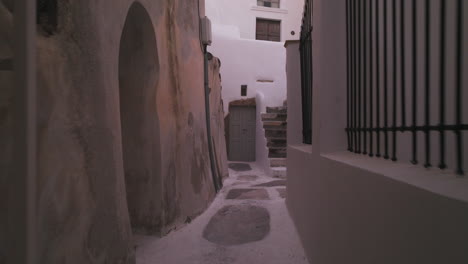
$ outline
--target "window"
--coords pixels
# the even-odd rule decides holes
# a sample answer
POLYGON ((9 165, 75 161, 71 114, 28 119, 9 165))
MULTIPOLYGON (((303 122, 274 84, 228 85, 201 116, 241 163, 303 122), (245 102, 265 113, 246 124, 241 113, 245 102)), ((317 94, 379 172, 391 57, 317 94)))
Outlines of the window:
POLYGON ((281 22, 279 21, 263 19, 257 19, 256 30, 256 39, 259 40, 275 41, 280 42, 281 40, 280 32, 281 30, 281 22))
POLYGON ((247 96, 247 85, 241 85, 241 96, 247 96))
POLYGON ((58 22, 57 15, 57 0, 37 0, 37 24, 41 26, 45 33, 49 34, 47 35, 52 35, 57 29, 58 22))
POLYGON ((278 8, 280 7, 280 3, 278 2, 281 0, 257 0, 257 5, 260 6, 276 8, 278 8))

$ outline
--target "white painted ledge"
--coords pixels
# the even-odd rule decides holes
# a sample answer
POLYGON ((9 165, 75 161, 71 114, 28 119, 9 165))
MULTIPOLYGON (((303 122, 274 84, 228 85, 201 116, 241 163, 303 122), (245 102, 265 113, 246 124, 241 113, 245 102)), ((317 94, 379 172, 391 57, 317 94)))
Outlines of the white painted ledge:
POLYGON ((264 12, 279 13, 284 14, 288 14, 288 10, 279 8, 262 7, 260 6, 253 6, 252 5, 251 10, 264 12))
POLYGON ((370 157, 345 151, 327 154, 322 154, 321 156, 328 159, 339 162, 390 178, 431 192, 437 194, 464 202, 468 202, 468 177, 459 177, 450 170, 441 170, 437 168, 426 169, 420 165, 414 165, 409 163, 395 162, 381 158, 370 157))
POLYGON ((299 151, 303 152, 307 154, 312 154, 312 145, 308 144, 288 144, 288 147, 292 148, 299 151))

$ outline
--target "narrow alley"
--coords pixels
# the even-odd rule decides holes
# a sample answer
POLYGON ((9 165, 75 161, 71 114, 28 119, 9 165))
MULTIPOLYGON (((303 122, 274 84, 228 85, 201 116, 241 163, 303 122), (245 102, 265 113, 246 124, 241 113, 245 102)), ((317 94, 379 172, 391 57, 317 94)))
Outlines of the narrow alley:
POLYGON ((0 264, 468 264, 468 44, 468 0, 70 0, 0 0, 0 264))
POLYGON ((209 208, 200 216, 179 230, 173 231, 165 237, 136 236, 137 254, 137 264, 150 264, 156 263, 175 264, 182 263, 199 264, 249 263, 290 264, 304 264, 308 263, 295 228, 285 205, 286 180, 267 176, 253 163, 230 163, 229 170, 230 177, 225 180, 225 185, 209 208))

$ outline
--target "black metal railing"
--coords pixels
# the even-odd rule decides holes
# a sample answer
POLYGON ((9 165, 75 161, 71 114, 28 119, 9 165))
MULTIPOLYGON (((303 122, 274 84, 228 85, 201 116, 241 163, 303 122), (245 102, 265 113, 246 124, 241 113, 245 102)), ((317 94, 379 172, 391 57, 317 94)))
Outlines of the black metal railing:
POLYGON ((301 73, 302 99, 302 109, 303 131, 303 143, 308 144, 312 144, 312 0, 306 0, 305 4, 300 37, 300 51, 301 73))
POLYGON ((465 67, 466 59, 464 39, 466 35, 464 12, 465 0, 346 0, 347 62, 347 128, 348 150, 352 152, 394 160, 406 154, 413 164, 420 163, 420 157, 425 167, 430 167, 437 160, 439 169, 446 169, 448 165, 453 166, 458 175, 463 175, 464 152, 463 135, 468 129, 468 124, 462 120, 463 107, 462 102, 467 90, 463 78, 466 73, 465 67), (438 150, 438 155, 432 157, 434 149, 438 150))

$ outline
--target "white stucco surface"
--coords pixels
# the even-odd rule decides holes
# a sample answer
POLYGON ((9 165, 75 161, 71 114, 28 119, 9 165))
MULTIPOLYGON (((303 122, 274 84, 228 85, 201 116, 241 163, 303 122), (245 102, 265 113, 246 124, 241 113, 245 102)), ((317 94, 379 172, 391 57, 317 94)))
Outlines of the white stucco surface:
POLYGON ((230 177, 225 180, 224 187, 211 205, 203 214, 181 229, 173 232, 164 237, 160 238, 153 236, 136 236, 135 240, 137 248, 137 264, 161 263, 168 264, 258 264, 262 263, 277 264, 308 264, 301 242, 290 217, 284 199, 280 195, 278 189, 284 189, 284 187, 264 187, 269 196, 269 200, 248 199, 244 200, 224 199, 231 189, 250 188, 254 185, 273 181, 270 177, 264 175, 255 163, 250 163, 252 171, 239 172, 229 169, 230 177), (236 206, 249 205, 259 206, 267 209, 270 215, 270 230, 267 236, 262 240, 244 244, 227 246, 208 241, 203 236, 203 230, 215 213, 226 205, 232 205, 236 206), (255 175, 257 179, 250 181, 239 180, 238 176, 255 175))
POLYGON ((259 7, 256 0, 238 0, 234 1, 230 0, 206 0, 206 15, 212 20, 213 24, 233 25, 238 27, 242 38, 251 39, 255 39, 256 22, 256 18, 262 18, 281 21, 281 41, 299 39, 302 13, 304 3, 303 1, 293 0, 280 0, 280 8, 273 8, 259 7), (295 31, 295 35, 291 35, 291 31, 295 31))
POLYGON ((288 112, 293 114, 289 115, 287 120, 288 124, 287 140, 288 144, 301 144, 303 141, 302 128, 303 130, 302 108, 301 71, 299 47, 299 41, 289 41, 285 43, 287 55, 286 71, 287 73, 287 88, 288 108, 288 112))
POLYGON ((265 112, 266 106, 281 106, 286 98, 286 72, 285 67, 286 53, 282 43, 241 39, 231 35, 225 30, 215 31, 220 28, 213 27, 213 44, 209 49, 210 52, 221 60, 222 68, 221 66, 222 83, 223 87, 222 94, 224 102, 225 113, 228 113, 229 102, 243 98, 254 98, 258 92, 264 93, 264 105, 261 111, 265 112), (247 97, 241 97, 241 85, 248 85, 247 97))
MULTIPOLYGON (((313 75, 312 98, 313 122, 312 145, 288 142, 287 179, 287 205, 297 228, 310 263, 378 263, 383 264, 402 263, 467 263, 468 255, 466 250, 468 231, 465 224, 468 218, 468 206, 466 192, 466 178, 457 178, 453 171, 453 139, 447 139, 447 162, 449 170, 438 170, 438 150, 437 133, 431 133, 432 169, 422 167, 425 152, 422 133, 418 135, 419 140, 418 149, 419 165, 410 164, 411 146, 410 133, 398 134, 397 147, 398 162, 347 152, 346 135, 344 129, 346 125, 347 86, 346 35, 346 2, 341 0, 314 0, 313 33, 313 75)), ((431 124, 437 124, 438 115, 437 80, 439 72, 439 60, 436 52, 439 48, 437 41, 432 41, 433 48, 431 56, 432 81, 429 86, 432 95, 431 124)), ((291 80, 288 84, 288 120, 300 116, 302 109, 292 106, 300 97, 300 88, 291 80)), ((298 65, 291 60, 298 59, 298 49, 288 48, 288 79, 300 80, 300 74, 294 75, 289 66, 298 65)), ((418 107, 423 106, 424 94, 423 70, 418 85, 418 107)), ((288 121, 288 137, 297 131, 297 120, 294 126, 288 121)), ((418 58, 424 59, 424 42, 419 41, 418 58)), ((448 17, 454 17, 453 1, 447 10, 448 17)), ((450 60, 453 55, 447 57, 447 72, 453 72, 450 60)), ((431 11, 437 22, 438 7, 434 4, 431 11)), ((389 69, 388 78, 390 85, 394 85, 393 72, 389 69)), ((423 108, 417 112, 419 123, 423 120, 423 108)), ((430 35, 438 37, 439 30, 436 25, 430 35)), ((417 34, 424 34, 424 23, 417 23, 421 28, 417 34)), ((454 45, 453 38, 447 38, 447 45, 454 45)), ((447 80, 448 84, 453 81, 453 73, 447 80)), ((400 82, 397 78, 396 89, 400 89, 400 82)), ((393 98, 389 96, 386 100, 391 103, 393 98)), ((423 59, 418 65, 425 65, 423 59)), ((407 94, 407 103, 411 95, 407 94)), ((447 98, 454 98, 447 93, 447 98)), ((388 42, 393 43, 390 36, 388 42)), ((392 58, 391 52, 387 57, 392 58)))
POLYGON ((265 136, 265 130, 262 123, 261 119, 262 109, 265 109, 265 97, 263 93, 257 91, 256 98, 256 116, 257 120, 256 133, 256 165, 264 171, 265 175, 271 176, 272 172, 270 166, 270 161, 268 157, 269 150, 267 146, 267 140, 265 136))

